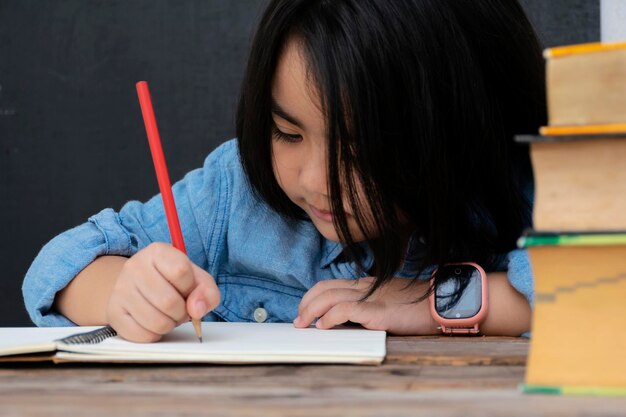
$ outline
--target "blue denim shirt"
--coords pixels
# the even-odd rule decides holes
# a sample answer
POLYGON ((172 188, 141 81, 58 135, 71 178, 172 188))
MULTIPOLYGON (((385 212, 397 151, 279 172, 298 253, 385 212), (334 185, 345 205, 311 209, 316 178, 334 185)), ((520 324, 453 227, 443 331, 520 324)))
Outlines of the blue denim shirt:
MULTIPOLYGON (((267 314, 266 322, 291 322, 297 315, 297 308, 302 297, 317 281, 341 278, 355 279, 366 275, 358 272, 356 265, 342 257, 342 245, 324 239, 311 222, 287 220, 254 196, 244 174, 238 153, 236 139, 221 145, 206 158, 203 168, 192 171, 172 187, 189 258, 214 277, 221 293, 221 304, 203 319, 207 321, 254 321, 254 311, 262 307, 267 314)), ((145 202, 129 201, 117 213, 109 207, 89 218, 87 222, 57 236, 44 246, 27 272, 23 285, 23 293, 27 311, 37 326, 65 326, 74 324, 52 308, 55 297, 79 272, 100 255, 131 256, 154 241, 171 242, 160 194, 145 202)), ((509 269, 509 281, 532 302, 532 278, 526 252, 518 250, 510 253, 499 269, 509 269)), ((397 276, 411 278, 411 264, 407 261, 397 276)), ((366 268, 372 264, 371 254, 362 262, 366 268)))

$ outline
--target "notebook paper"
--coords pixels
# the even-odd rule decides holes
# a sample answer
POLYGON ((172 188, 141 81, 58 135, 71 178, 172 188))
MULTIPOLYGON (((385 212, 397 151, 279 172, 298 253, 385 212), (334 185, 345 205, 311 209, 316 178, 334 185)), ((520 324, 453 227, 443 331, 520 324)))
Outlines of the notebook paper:
MULTIPOLYGON (((181 363, 337 363, 380 364, 385 356, 385 332, 346 327, 324 330, 313 328, 298 329, 290 323, 238 323, 211 322, 202 324, 204 343, 198 343, 191 322, 181 325, 157 343, 147 344, 133 343, 116 336, 94 344, 67 344, 58 341, 54 343, 56 350, 54 361, 181 363)), ((0 329, 0 356, 9 347, 14 353, 19 351, 18 329, 0 329), (14 339, 9 343, 5 343, 5 336, 14 339)), ((52 335, 55 330, 31 328, 21 335, 26 345, 32 345, 35 340, 42 345, 46 343, 44 339, 33 336, 40 331, 47 331, 52 335)), ((58 336, 62 338, 91 328, 70 328, 68 332, 59 331, 58 336)))

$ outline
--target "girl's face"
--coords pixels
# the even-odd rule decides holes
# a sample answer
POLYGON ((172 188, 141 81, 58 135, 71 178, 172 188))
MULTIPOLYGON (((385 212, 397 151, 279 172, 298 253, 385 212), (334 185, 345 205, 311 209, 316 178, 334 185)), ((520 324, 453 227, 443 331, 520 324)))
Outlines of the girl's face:
MULTIPOLYGON (((290 41, 285 47, 278 63, 272 86, 272 115, 274 126, 272 144, 274 172, 279 185, 291 201, 305 211, 321 234, 327 239, 335 241, 340 240, 333 224, 333 215, 331 211, 327 180, 327 147, 325 119, 322 113, 320 100, 314 84, 307 74, 306 62, 296 40, 290 41)), ((359 228, 347 202, 342 205, 346 214, 349 228, 354 241, 364 240, 364 235, 359 228)))

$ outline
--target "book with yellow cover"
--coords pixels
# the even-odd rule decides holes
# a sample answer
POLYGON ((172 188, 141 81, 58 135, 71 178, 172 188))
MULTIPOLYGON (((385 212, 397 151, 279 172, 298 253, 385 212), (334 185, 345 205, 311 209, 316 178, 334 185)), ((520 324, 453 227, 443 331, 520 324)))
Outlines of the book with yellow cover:
POLYGON ((521 238, 519 245, 528 249, 535 282, 535 304, 533 313, 531 342, 527 366, 524 390, 530 392, 569 394, 613 395, 626 396, 626 332, 624 328, 626 317, 626 231, 602 234, 530 234, 521 238))
POLYGON ((539 132, 543 135, 558 135, 626 133, 626 42, 617 42, 613 43, 592 43, 551 48, 544 51, 546 61, 546 79, 549 125, 539 132))
POLYGON ((515 137, 518 142, 529 142, 535 182, 535 198, 533 212, 533 226, 535 230, 543 231, 598 232, 610 230, 626 230, 626 134, 609 136, 603 135, 588 136, 554 137, 523 135, 515 137))

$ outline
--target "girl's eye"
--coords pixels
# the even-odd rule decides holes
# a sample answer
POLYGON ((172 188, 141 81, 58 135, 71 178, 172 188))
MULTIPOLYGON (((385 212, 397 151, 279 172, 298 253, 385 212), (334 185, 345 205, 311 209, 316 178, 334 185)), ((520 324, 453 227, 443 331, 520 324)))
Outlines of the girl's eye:
POLYGON ((302 140, 302 136, 298 134, 288 134, 280 130, 274 125, 272 129, 273 131, 273 136, 278 140, 280 140, 292 143, 296 143, 301 141, 302 140))

